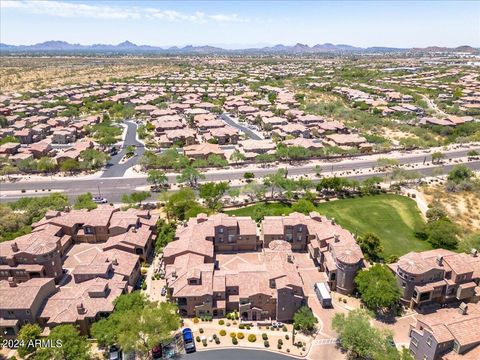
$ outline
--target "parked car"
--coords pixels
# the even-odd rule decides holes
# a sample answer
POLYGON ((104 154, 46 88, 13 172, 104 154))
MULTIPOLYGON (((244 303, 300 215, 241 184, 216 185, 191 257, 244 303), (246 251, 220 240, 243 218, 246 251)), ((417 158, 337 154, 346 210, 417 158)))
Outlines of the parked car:
POLYGON ((92 197, 92 201, 98 204, 104 204, 108 203, 107 199, 104 197, 98 196, 94 196, 96 197, 92 197))
POLYGON ((281 328, 285 325, 281 322, 274 322, 273 324, 272 322, 272 327, 275 328, 281 328))
POLYGON ((151 352, 152 358, 153 360, 162 359, 163 354, 162 347, 163 346, 159 345, 153 348, 151 352))
POLYGON ((109 360, 121 360, 122 358, 122 353, 120 349, 116 346, 114 345, 109 347, 109 360))
POLYGON ((196 348, 193 336, 192 330, 190 328, 186 328, 182 330, 183 339, 184 341, 184 345, 186 353, 192 353, 196 351, 196 348))
POLYGON ((112 147, 110 150, 110 156, 114 156, 118 154, 118 149, 116 147, 112 147))

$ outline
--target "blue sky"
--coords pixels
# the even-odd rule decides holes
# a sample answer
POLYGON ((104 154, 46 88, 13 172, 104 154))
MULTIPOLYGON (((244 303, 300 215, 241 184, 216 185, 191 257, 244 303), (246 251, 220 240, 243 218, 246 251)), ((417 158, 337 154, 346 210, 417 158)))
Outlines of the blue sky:
POLYGON ((419 47, 432 45, 449 46, 470 45, 480 47, 480 1, 251 1, 109 1, 75 0, 68 1, 0 0, 0 41, 9 44, 32 44, 49 40, 61 40, 80 44, 110 43, 114 44, 127 40, 140 44, 163 46, 206 45, 218 45, 231 48, 284 44, 306 43, 310 45, 326 42, 366 47, 371 46, 419 47))

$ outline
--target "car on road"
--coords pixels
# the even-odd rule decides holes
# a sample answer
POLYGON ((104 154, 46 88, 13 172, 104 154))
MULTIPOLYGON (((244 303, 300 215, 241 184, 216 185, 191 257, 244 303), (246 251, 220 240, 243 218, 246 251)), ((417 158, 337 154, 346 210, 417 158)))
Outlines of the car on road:
POLYGON ((112 147, 110 150, 110 156, 114 156, 118 154, 118 149, 116 147, 112 147))
POLYGON ((109 349, 109 360, 121 360, 122 358, 122 354, 121 350, 115 345, 111 345, 109 349))
POLYGON ((96 197, 92 197, 92 201, 98 204, 104 204, 108 203, 108 200, 104 197, 98 196, 94 196, 96 197))
POLYGON ((192 353, 196 351, 196 348, 193 336, 192 330, 189 328, 184 328, 182 331, 183 340, 186 353, 192 353))

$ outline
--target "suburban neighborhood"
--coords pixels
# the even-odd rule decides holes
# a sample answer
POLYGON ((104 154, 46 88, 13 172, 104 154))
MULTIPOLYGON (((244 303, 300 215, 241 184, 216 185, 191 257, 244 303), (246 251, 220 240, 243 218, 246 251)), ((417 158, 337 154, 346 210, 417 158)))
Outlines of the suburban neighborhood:
POLYGON ((257 1, 251 2, 189 1, 1 0, 0 20, 0 359, 13 360, 148 360, 169 359, 214 360, 480 360, 480 82, 479 3, 475 1, 390 2, 386 1, 257 1))

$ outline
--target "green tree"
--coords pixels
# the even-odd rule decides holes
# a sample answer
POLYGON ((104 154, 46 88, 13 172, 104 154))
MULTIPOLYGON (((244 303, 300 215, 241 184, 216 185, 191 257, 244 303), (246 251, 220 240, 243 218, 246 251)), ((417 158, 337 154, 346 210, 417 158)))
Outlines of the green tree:
POLYGON ((217 183, 209 182, 201 185, 200 184, 199 193, 200 198, 204 199, 206 204, 209 209, 214 210, 218 210, 220 206, 220 201, 229 188, 228 182, 221 182, 217 183))
POLYGON ((468 150, 467 156, 472 159, 478 158, 480 155, 478 151, 474 150, 470 150, 469 152, 468 150))
POLYGON ((167 184, 168 184, 168 179, 164 171, 158 170, 149 170, 147 176, 147 182, 154 185, 155 186, 163 186, 167 184))
POLYGON ((459 230, 458 226, 451 221, 447 218, 442 218, 442 219, 428 223, 426 228, 428 237, 427 240, 436 248, 456 249, 458 243, 458 238, 459 230))
POLYGON ((139 310, 132 310, 123 312, 116 327, 117 331, 117 341, 121 349, 126 352, 134 351, 142 358, 147 358, 152 348, 163 342, 172 338, 172 333, 180 327, 180 318, 177 313, 178 309, 175 305, 169 302, 162 302, 161 304, 153 303, 139 310))
POLYGON ((247 182, 251 182, 255 177, 254 173, 252 172, 245 172, 243 176, 244 178, 247 182))
POLYGON ((88 192, 89 193, 82 194, 76 197, 75 203, 74 206, 75 209, 83 209, 92 210, 96 208, 97 208, 97 204, 92 200, 92 194, 88 192))
POLYGON ((37 170, 41 172, 48 173, 53 171, 56 169, 57 165, 54 159, 53 159, 49 157, 43 157, 39 159, 37 163, 37 170))
POLYGON ((316 211, 314 204, 310 201, 306 199, 300 199, 292 205, 292 210, 295 212, 299 212, 304 214, 308 214, 311 212, 316 211))
POLYGON ((369 232, 360 237, 357 241, 363 253, 367 259, 378 259, 380 254, 383 250, 383 246, 382 246, 379 238, 374 234, 369 232))
POLYGON ((141 191, 139 192, 134 192, 130 194, 126 194, 122 195, 121 199, 123 203, 130 204, 137 204, 137 203, 141 205, 141 203, 150 197, 150 192, 146 191, 141 191))
POLYGON ((199 213, 203 212, 207 209, 202 208, 198 202, 196 201, 196 197, 194 191, 188 188, 184 188, 168 196, 165 207, 168 216, 171 218, 183 221, 193 216, 195 216, 199 213))
POLYGON ((355 278, 355 282, 361 295, 362 300, 368 308, 374 311, 379 311, 391 308, 399 302, 400 298, 400 290, 397 284, 396 278, 386 266, 379 264, 375 264, 367 270, 360 271, 355 278))
POLYGON ((461 164, 457 165, 454 166, 454 167, 448 175, 448 180, 453 182, 455 183, 459 183, 463 181, 466 181, 472 178, 474 174, 473 174, 472 170, 465 165, 461 164))
POLYGON ((176 227, 175 223, 169 223, 161 219, 157 225, 158 233, 157 238, 155 244, 156 253, 160 253, 165 246, 169 243, 174 240, 175 235, 176 231, 176 227))
POLYGON ((445 154, 441 152, 433 152, 431 156, 432 162, 433 164, 442 162, 440 161, 445 158, 445 154))
POLYGON ((21 328, 18 334, 17 340, 23 345, 18 348, 19 355, 23 358, 27 355, 35 351, 35 346, 29 346, 29 341, 33 341, 39 337, 42 331, 42 330, 38 324, 24 324, 21 328))
POLYGON ((53 344, 61 343, 63 345, 38 349, 35 356, 35 360, 87 360, 91 359, 90 344, 84 336, 80 336, 78 329, 72 325, 59 325, 52 329, 47 339, 52 341, 53 344))
POLYGON ((180 175, 177 176, 177 182, 182 183, 188 183, 190 187, 194 188, 197 187, 199 179, 204 179, 205 177, 202 173, 193 167, 192 166, 188 166, 182 171, 180 175))
POLYGON ((107 153, 93 149, 85 149, 87 150, 83 150, 80 154, 80 158, 83 160, 83 164, 86 169, 97 169, 106 165, 110 157, 107 153))
POLYGON ((306 306, 301 306, 295 313, 293 318, 293 322, 295 329, 304 332, 310 332, 314 330, 316 325, 318 321, 310 308, 306 306))
POLYGON ((388 342, 389 332, 381 331, 370 324, 370 317, 366 311, 362 310, 353 310, 346 315, 342 313, 335 314, 332 320, 332 328, 337 332, 341 347, 348 352, 349 358, 354 359, 362 359, 383 360, 398 359, 398 353, 396 349, 392 348, 388 342))
POLYGON ((71 173, 79 171, 81 167, 79 162, 77 160, 71 159, 67 159, 63 161, 62 161, 60 165, 60 170, 63 172, 69 172, 71 173))
POLYGON ((236 150, 231 154, 230 159, 230 161, 232 161, 236 163, 241 162, 245 160, 245 155, 237 150, 236 150))

